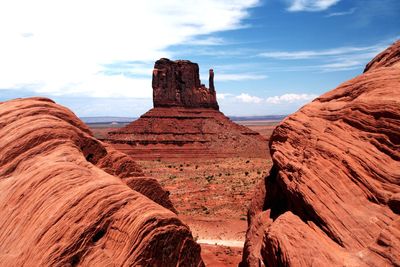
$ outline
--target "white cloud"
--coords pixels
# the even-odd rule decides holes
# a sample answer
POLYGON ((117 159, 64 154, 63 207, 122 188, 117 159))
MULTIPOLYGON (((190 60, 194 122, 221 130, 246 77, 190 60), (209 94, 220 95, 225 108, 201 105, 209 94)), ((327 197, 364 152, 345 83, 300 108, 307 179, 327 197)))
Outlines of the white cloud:
POLYGON ((341 0, 291 0, 291 3, 288 9, 288 11, 294 12, 305 11, 321 11, 325 10, 334 5, 338 3, 341 0))
POLYGON ((357 69, 361 67, 364 67, 365 64, 362 64, 360 61, 356 60, 350 60, 344 59, 341 61, 337 61, 330 63, 326 64, 322 64, 318 66, 315 66, 322 72, 328 72, 341 71, 352 70, 357 69))
POLYGON ((149 66, 140 66, 131 70, 128 76, 122 71, 113 75, 107 72, 107 64, 127 61, 144 62, 150 65, 156 58, 172 56, 168 50, 170 46, 192 41, 200 45, 216 44, 222 40, 208 38, 207 34, 243 27, 242 20, 248 16, 247 9, 258 4, 258 0, 205 0, 201 1, 191 0, 184 1, 172 0, 168 1, 92 0, 81 1, 75 0, 54 1, 50 0, 13 0, 15 1, 0 1, 0 88, 18 88, 29 87, 38 92, 46 92, 57 95, 78 94, 89 96, 119 96, 136 97, 151 96, 151 83, 143 78, 133 76, 147 74, 149 66), (196 39, 199 35, 204 39, 196 39))
POLYGON ((247 93, 242 93, 236 96, 228 93, 224 94, 217 94, 217 96, 220 100, 235 99, 245 103, 259 104, 264 103, 279 105, 294 104, 299 104, 308 102, 313 99, 318 96, 314 94, 308 94, 304 93, 302 94, 290 93, 274 96, 263 98, 256 96, 251 95, 247 93))
POLYGON ((304 60, 314 60, 313 65, 305 65, 304 63, 298 66, 294 65, 289 66, 264 68, 265 71, 273 72, 276 71, 282 72, 283 71, 304 71, 325 72, 344 71, 364 68, 365 64, 386 48, 388 44, 392 42, 392 39, 372 46, 355 47, 340 47, 323 50, 284 51, 263 52, 259 54, 260 57, 271 58, 277 60, 299 60, 300 64, 304 60))
POLYGON ((311 94, 296 94, 290 93, 292 94, 285 94, 278 96, 267 97, 266 102, 270 104, 283 104, 288 103, 303 102, 307 102, 317 97, 317 95, 311 94))
POLYGON ((213 46, 226 44, 223 38, 215 37, 207 37, 205 38, 193 38, 192 40, 188 40, 188 41, 184 43, 187 45, 191 45, 208 46, 213 46))
POLYGON ((347 11, 340 12, 336 12, 330 13, 324 17, 331 17, 344 16, 353 14, 356 10, 356 8, 353 8, 347 11))
POLYGON ((262 102, 263 100, 263 99, 256 96, 252 96, 246 93, 241 93, 241 94, 235 97, 237 99, 243 102, 248 103, 254 103, 258 104, 262 102))
POLYGON ((53 88, 60 88, 59 86, 49 87, 44 87, 36 91, 43 92, 55 95, 75 95, 79 96, 83 92, 87 95, 93 97, 118 97, 122 98, 126 97, 141 98, 152 98, 151 79, 145 78, 129 78, 123 75, 115 75, 109 76, 98 74, 87 78, 81 83, 68 87, 62 92, 59 90, 53 88))
POLYGON ((362 52, 375 52, 378 48, 375 46, 369 46, 365 47, 340 47, 331 49, 323 50, 314 50, 292 51, 282 51, 264 52, 259 54, 259 56, 269 58, 285 60, 309 59, 313 58, 329 56, 333 56, 349 54, 356 54, 362 52))
POLYGON ((215 76, 215 80, 218 81, 234 81, 253 80, 262 80, 267 78, 269 76, 265 75, 256 74, 248 73, 230 73, 232 74, 224 73, 217 73, 215 76))
POLYGON ((223 100, 227 98, 228 97, 233 96, 232 94, 228 93, 217 93, 217 99, 219 100, 223 100))

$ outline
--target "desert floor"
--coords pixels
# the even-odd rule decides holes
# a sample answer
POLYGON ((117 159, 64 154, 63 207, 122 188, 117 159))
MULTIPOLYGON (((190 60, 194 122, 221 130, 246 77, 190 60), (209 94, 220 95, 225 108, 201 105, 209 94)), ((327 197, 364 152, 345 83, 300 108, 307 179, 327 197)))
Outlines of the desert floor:
MULTIPOLYGON (((207 266, 237 266, 241 259, 247 224, 247 209, 255 188, 267 174, 272 164, 270 159, 236 157, 238 158, 212 159, 180 159, 136 160, 143 169, 146 175, 157 178, 163 187, 170 192, 170 197, 179 214, 180 219, 189 225, 194 237, 202 248, 202 256, 207 266)), ((239 123, 257 131, 268 139, 277 123, 272 121, 240 121, 239 123)), ((98 126, 91 128, 96 136, 101 138, 110 128, 110 124, 98 126)), ((119 127, 116 125, 111 127, 119 127)))

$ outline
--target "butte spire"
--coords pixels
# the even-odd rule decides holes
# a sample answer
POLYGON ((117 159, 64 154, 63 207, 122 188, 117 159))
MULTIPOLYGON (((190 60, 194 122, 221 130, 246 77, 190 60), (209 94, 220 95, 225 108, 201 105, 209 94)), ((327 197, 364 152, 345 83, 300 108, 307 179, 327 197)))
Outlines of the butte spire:
POLYGON ((165 58, 155 61, 152 79, 153 95, 153 102, 154 108, 145 113, 137 120, 122 128, 109 132, 104 140, 120 150, 135 158, 208 158, 240 156, 255 157, 266 157, 268 149, 266 140, 258 133, 233 122, 219 110, 214 83, 214 71, 209 69, 209 89, 200 80, 198 64, 185 60, 172 61, 165 58))

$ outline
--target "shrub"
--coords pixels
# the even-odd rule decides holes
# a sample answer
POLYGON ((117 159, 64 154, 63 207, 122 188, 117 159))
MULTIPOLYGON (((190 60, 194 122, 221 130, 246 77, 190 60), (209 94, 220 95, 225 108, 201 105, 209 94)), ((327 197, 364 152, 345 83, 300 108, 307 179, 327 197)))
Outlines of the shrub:
POLYGON ((207 181, 207 182, 211 182, 214 178, 214 175, 209 175, 205 177, 207 181))

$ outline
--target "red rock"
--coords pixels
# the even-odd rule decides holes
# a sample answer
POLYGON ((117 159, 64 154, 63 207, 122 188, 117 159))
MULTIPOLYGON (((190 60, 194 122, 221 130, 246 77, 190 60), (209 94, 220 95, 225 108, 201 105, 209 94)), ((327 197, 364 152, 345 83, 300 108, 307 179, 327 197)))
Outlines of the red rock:
POLYGON ((104 141, 111 144, 116 148, 132 157, 140 159, 147 158, 207 158, 240 156, 265 158, 267 154, 267 142, 260 134, 233 122, 218 110, 214 85, 214 71, 210 70, 209 89, 200 85, 198 64, 185 60, 171 61, 167 59, 161 59, 156 62, 153 77, 153 84, 154 108, 149 111, 125 127, 109 132, 104 141))
POLYGON ((172 61, 165 58, 156 61, 154 68, 152 85, 153 89, 153 99, 154 107, 175 107, 198 108, 212 108, 217 110, 219 109, 216 97, 213 80, 214 75, 213 70, 210 70, 209 84, 210 90, 200 83, 198 64, 185 60, 172 61))
POLYGON ((249 209, 248 217, 249 225, 246 237, 242 266, 259 266, 263 264, 267 266, 400 266, 400 216, 399 211, 400 175, 400 40, 368 63, 365 73, 341 85, 337 88, 321 96, 281 122, 274 131, 270 141, 270 148, 273 164, 270 174, 260 186, 249 209))
POLYGON ((147 197, 164 207, 176 213, 177 212, 169 198, 169 192, 164 190, 155 178, 149 177, 128 177, 123 180, 129 187, 147 197))
POLYGON ((400 59, 400 51, 398 48, 398 44, 392 46, 385 50, 375 57, 372 61, 368 63, 364 70, 364 72, 375 69, 375 68, 384 67, 388 67, 398 63, 400 59))
POLYGON ((140 168, 131 158, 93 138, 90 131, 72 112, 48 99, 38 98, 12 100, 0 104, 0 266, 173 266, 180 265, 203 266, 200 254, 200 248, 193 239, 189 228, 177 218, 167 193, 154 179, 144 177, 140 168))

